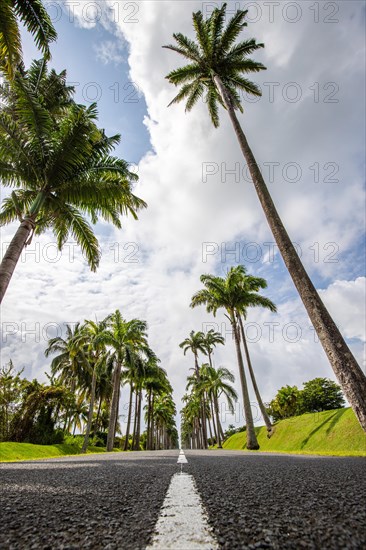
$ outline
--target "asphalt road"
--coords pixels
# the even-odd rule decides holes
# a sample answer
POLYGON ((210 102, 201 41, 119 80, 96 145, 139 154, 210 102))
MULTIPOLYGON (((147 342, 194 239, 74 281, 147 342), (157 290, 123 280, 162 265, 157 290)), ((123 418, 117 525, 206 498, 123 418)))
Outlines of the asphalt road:
MULTIPOLYGON (((186 451, 188 465, 184 465, 184 471, 193 475, 219 547, 227 549, 265 548, 284 549, 366 549, 366 460, 362 458, 332 458, 255 454, 227 451, 186 451)), ((144 549, 149 542, 172 476, 179 468, 176 463, 178 451, 98 455, 8 464, 0 464, 0 549, 108 549, 144 549)))
POLYGON ((0 549, 26 550, 31 549, 104 549, 108 550, 145 548, 155 524, 172 476, 178 469, 176 464, 178 451, 128 453, 86 456, 8 464, 0 464, 0 549))
POLYGON ((366 460, 362 458, 341 458, 288 455, 248 454, 230 451, 186 451, 189 465, 187 469, 194 477, 200 494, 209 516, 209 520, 221 548, 229 549, 256 548, 293 549, 366 549, 366 460))

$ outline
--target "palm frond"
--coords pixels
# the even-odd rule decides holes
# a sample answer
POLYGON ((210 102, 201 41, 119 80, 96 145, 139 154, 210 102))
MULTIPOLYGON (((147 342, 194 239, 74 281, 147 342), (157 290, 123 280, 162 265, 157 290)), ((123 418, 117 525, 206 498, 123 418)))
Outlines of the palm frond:
POLYGON ((13 79, 15 70, 21 61, 22 56, 21 39, 16 17, 12 7, 12 3, 8 1, 2 1, 0 4, 0 69, 2 69, 10 80, 13 79))
POLYGON ((49 43, 57 39, 57 34, 53 26, 50 18, 41 0, 16 0, 14 8, 15 13, 33 36, 38 49, 42 51, 46 58, 50 58, 49 43))

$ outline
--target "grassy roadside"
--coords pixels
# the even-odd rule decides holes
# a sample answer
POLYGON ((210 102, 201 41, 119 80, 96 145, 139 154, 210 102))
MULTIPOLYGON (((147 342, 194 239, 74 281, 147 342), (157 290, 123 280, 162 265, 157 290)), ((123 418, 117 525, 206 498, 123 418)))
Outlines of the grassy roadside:
MULTIPOLYGON (((281 452, 299 454, 315 454, 339 456, 366 456, 366 436, 358 422, 351 408, 307 414, 279 421, 275 426, 275 431, 271 438, 267 439, 267 432, 265 427, 256 428, 260 451, 271 452, 281 452)), ((227 439, 222 448, 229 450, 246 450, 246 432, 240 432, 227 439)))
MULTIPOLYGON (((45 458, 53 458, 80 454, 81 446, 77 444, 66 444, 68 443, 52 445, 38 445, 26 443, 0 442, 0 462, 12 462, 28 460, 33 460, 45 458)), ((87 454, 104 453, 106 449, 99 447, 88 446, 87 454)), ((117 453, 121 449, 114 449, 117 453)))

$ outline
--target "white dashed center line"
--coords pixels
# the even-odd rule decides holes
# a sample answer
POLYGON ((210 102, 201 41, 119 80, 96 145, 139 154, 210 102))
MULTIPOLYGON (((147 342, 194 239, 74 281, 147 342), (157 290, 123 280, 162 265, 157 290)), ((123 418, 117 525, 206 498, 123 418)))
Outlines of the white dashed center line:
MULTIPOLYGON (((193 550, 214 550, 219 547, 209 527, 206 514, 192 476, 186 473, 178 473, 173 475, 171 482, 161 509, 159 518, 155 527, 155 531, 151 545, 147 547, 147 550, 168 550, 172 549, 193 550)), ((178 461, 181 466, 187 462, 186 457, 181 450, 178 461)))

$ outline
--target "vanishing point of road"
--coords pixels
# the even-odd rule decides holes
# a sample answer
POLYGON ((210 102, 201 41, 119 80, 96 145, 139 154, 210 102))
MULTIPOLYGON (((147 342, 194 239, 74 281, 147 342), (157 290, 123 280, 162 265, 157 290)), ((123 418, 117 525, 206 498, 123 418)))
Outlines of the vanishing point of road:
POLYGON ((188 463, 183 464, 183 476, 177 462, 179 451, 157 451, 104 454, 0 464, 0 548, 17 550, 132 549, 205 548, 246 549, 264 548, 285 549, 366 549, 366 460, 362 458, 345 458, 247 453, 236 451, 184 451, 188 463))

